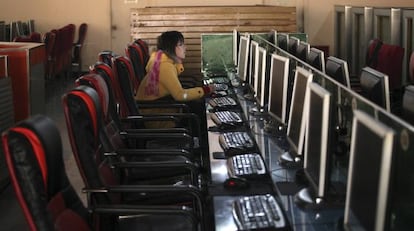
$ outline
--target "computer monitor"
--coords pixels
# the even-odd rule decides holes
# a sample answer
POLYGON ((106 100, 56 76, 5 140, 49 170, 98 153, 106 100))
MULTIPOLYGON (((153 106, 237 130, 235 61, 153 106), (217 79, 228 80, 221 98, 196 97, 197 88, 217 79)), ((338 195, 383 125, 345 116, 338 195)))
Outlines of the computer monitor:
MULTIPOLYGON (((254 73, 257 71, 256 64, 257 66, 257 61, 256 61, 258 54, 258 49, 259 45, 258 42, 252 40, 250 43, 249 62, 249 74, 248 85, 250 92, 254 92, 254 88, 255 76, 257 76, 257 73, 254 73)), ((254 93, 252 95, 254 98, 254 93)))
POLYGON ((270 77, 269 92, 268 114, 276 121, 284 126, 286 124, 287 112, 287 93, 288 87, 289 65, 289 58, 278 55, 274 53, 271 56, 270 77))
POLYGON ((307 63, 318 70, 324 73, 325 73, 325 56, 323 51, 313 47, 311 49, 310 47, 309 53, 307 59, 307 63))
POLYGON ((332 56, 327 57, 325 73, 332 78, 341 84, 350 89, 351 88, 350 81, 348 65, 346 61, 332 56))
POLYGON ((289 35, 285 33, 278 33, 277 36, 277 46, 286 51, 288 51, 288 47, 289 35))
POLYGON ((6 36, 7 38, 6 33, 6 25, 4 21, 0 21, 0 41, 7 41, 6 36))
POLYGON ((271 30, 270 33, 270 37, 269 42, 274 45, 277 46, 277 30, 271 30))
POLYGON ((305 147, 304 154, 304 172, 309 186, 299 191, 295 196, 295 201, 299 206, 307 208, 317 208, 325 205, 324 199, 326 199, 330 180, 330 165, 329 158, 332 153, 332 132, 334 128, 332 121, 332 112, 333 106, 331 93, 316 83, 309 83, 309 94, 308 121, 306 125, 305 147))
POLYGON ((254 91, 258 110, 259 109, 263 109, 265 105, 265 94, 266 86, 264 86, 266 78, 266 59, 267 53, 265 48, 259 46, 257 51, 256 62, 257 62, 256 66, 255 66, 257 70, 255 72, 254 91))
POLYGON ((387 213, 388 189, 390 180, 393 148, 394 131, 377 120, 373 117, 359 110, 355 110, 352 127, 350 155, 347 182, 347 189, 345 205, 344 224, 344 228, 351 230, 388 230, 387 223, 391 221, 387 217, 387 213))
POLYGON ((301 40, 296 50, 296 52, 295 56, 304 62, 308 62, 307 61, 308 54, 310 50, 310 44, 306 42, 302 41, 301 40))
POLYGON ((238 57, 237 72, 238 76, 243 83, 247 81, 248 69, 249 54, 250 42, 250 37, 251 36, 248 35, 244 36, 240 36, 240 39, 238 53, 238 57))
POLYGON ((296 52, 298 45, 299 47, 300 41, 298 38, 291 36, 289 36, 288 41, 288 52, 293 55, 296 55, 296 52))
POLYGON ((232 35, 233 43, 233 63, 235 67, 238 65, 239 48, 240 37, 240 33, 235 29, 233 29, 233 37, 232 35))
POLYGON ((10 23, 10 27, 9 36, 10 41, 13 41, 15 37, 18 37, 20 33, 19 32, 19 23, 15 21, 14 21, 10 23))
POLYGON ((29 34, 33 33, 34 31, 35 33, 35 20, 33 19, 28 20, 27 22, 29 29, 29 34))
POLYGON ((387 75, 369 67, 364 67, 361 72, 360 79, 361 91, 361 95, 390 112, 390 101, 389 84, 388 75, 387 75))
POLYGON ((402 118, 407 122, 414 126, 414 85, 409 85, 405 87, 405 90, 403 95, 402 108, 402 118))
POLYGON ((289 150, 280 156, 280 163, 287 166, 289 165, 297 167, 298 166, 302 166, 303 162, 302 161, 305 133, 305 129, 307 114, 307 109, 308 103, 307 99, 308 91, 308 86, 311 81, 312 83, 313 76, 312 72, 310 72, 299 66, 296 68, 293 88, 292 99, 290 106, 288 125, 287 132, 287 141, 289 145, 289 150))

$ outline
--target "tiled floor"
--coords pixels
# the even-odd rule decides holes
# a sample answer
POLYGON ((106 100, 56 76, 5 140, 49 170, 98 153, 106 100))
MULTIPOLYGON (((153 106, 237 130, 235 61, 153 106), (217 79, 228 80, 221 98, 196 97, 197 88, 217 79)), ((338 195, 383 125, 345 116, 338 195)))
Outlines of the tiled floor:
MULTIPOLYGON (((54 120, 58 126, 61 132, 63 146, 63 152, 67 174, 71 182, 78 191, 84 201, 85 201, 85 197, 80 192, 83 184, 81 179, 75 162, 72 154, 70 144, 68 139, 61 101, 61 98, 64 93, 74 87, 74 79, 60 77, 53 81, 48 81, 46 85, 46 110, 45 114, 54 120)), ((17 204, 13 189, 10 185, 2 192, 0 192, 0 210, 2 211, 0 217, 0 229, 5 231, 12 230, 19 231, 28 230, 26 223, 18 203, 17 204)))

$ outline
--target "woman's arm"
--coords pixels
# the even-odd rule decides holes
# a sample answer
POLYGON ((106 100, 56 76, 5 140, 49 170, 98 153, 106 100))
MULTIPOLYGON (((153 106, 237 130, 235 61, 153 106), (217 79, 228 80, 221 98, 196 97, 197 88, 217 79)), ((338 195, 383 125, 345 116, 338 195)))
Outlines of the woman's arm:
POLYGON ((178 78, 178 74, 175 66, 171 63, 161 63, 160 68, 160 76, 159 80, 160 88, 160 93, 162 94, 164 93, 169 94, 177 101, 188 101, 202 98, 204 96, 205 92, 202 87, 198 87, 183 89, 181 84, 178 78))

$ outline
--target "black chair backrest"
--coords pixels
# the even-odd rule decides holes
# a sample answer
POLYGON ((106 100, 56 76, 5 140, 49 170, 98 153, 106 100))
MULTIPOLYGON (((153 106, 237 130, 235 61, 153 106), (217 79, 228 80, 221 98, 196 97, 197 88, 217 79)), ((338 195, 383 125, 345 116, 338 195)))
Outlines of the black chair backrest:
POLYGON ((23 212, 31 230, 55 230, 59 227, 63 227, 70 223, 73 230, 89 230, 89 224, 87 221, 87 212, 80 199, 70 183, 66 174, 62 153, 62 143, 60 133, 54 122, 46 116, 36 115, 16 125, 3 134, 2 139, 11 180, 23 212))
POLYGON ((126 103, 127 108, 121 108, 121 110, 127 110, 129 114, 127 115, 138 115, 138 109, 134 97, 135 93, 138 89, 137 82, 133 82, 135 78, 134 75, 131 62, 127 57, 123 56, 118 56, 114 58, 113 63, 114 67, 115 75, 118 81, 115 81, 119 84, 121 91, 121 95, 126 103))
POLYGON ((148 59, 148 58, 145 53, 146 53, 140 45, 135 43, 134 43, 127 45, 127 49, 126 52, 133 66, 135 76, 140 83, 144 78, 146 74, 146 67, 148 59))

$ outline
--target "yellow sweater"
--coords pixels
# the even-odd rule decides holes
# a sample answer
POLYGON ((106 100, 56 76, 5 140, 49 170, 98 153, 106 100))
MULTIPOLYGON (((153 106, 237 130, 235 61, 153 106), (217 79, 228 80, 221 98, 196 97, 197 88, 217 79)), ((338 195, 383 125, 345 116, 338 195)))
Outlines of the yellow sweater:
MULTIPOLYGON (((178 77, 184 70, 183 64, 174 63, 174 61, 166 55, 162 54, 160 61, 160 69, 159 80, 158 84, 159 90, 158 95, 146 95, 145 91, 149 78, 149 74, 146 75, 141 82, 136 95, 134 99, 139 100, 150 101, 162 98, 166 96, 171 96, 174 100, 179 101, 188 101, 202 98, 204 96, 204 92, 202 88, 198 87, 183 89, 178 77)), ((173 127, 176 125, 172 122, 148 122, 144 125, 149 128, 164 128, 173 127)), ((178 112, 177 109, 167 109, 154 108, 150 109, 141 109, 140 113, 144 114, 159 113, 178 112)), ((147 65, 146 68, 147 73, 150 73, 156 58, 156 52, 152 53, 147 65)))
MULTIPOLYGON (((145 76, 140 85, 137 93, 134 99, 141 100, 155 100, 167 96, 171 95, 174 100, 179 101, 188 101, 202 98, 204 96, 204 92, 202 88, 198 87, 183 89, 178 77, 184 70, 183 64, 178 64, 176 63, 166 55, 162 54, 160 63, 159 86, 159 93, 157 96, 153 95, 145 95, 145 88, 149 78, 149 74, 145 76)), ((146 67, 147 74, 152 69, 155 59, 155 51, 151 56, 146 67)))

